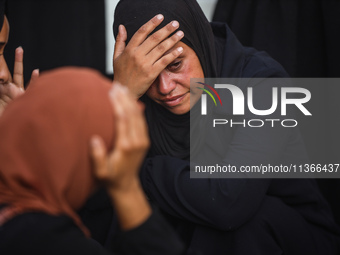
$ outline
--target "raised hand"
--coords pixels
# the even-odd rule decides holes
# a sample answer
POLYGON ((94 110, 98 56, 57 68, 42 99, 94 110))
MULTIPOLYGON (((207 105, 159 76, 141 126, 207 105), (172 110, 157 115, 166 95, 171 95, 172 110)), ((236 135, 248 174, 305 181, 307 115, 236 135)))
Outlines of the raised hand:
POLYGON ((120 224, 123 230, 127 230, 136 227, 144 222, 151 215, 151 208, 148 203, 145 195, 142 190, 138 175, 139 168, 144 158, 150 143, 148 135, 147 126, 143 113, 143 107, 140 107, 138 102, 128 93, 126 88, 114 83, 110 96, 116 124, 116 139, 113 151, 107 154, 103 140, 99 136, 94 136, 91 141, 92 157, 94 164, 94 173, 97 178, 105 183, 109 194, 115 207, 118 216, 120 220, 120 224))
MULTIPOLYGON (((9 77, 8 81, 3 81, 0 85, 0 117, 5 108, 11 101, 24 93, 24 88, 23 65, 23 56, 24 52, 22 48, 23 47, 18 47, 15 52, 15 61, 14 66, 13 79, 12 79, 6 65, 6 69, 8 73, 9 77)), ((39 77, 39 71, 40 70, 37 69, 33 70, 31 78, 30 83, 32 82, 39 77)))
POLYGON ((107 155, 104 143, 100 137, 94 136, 92 140, 92 155, 95 165, 95 174, 99 180, 106 182, 108 186, 111 190, 128 189, 134 185, 136 180, 138 180, 138 172, 141 164, 144 158, 150 143, 146 121, 144 117, 143 111, 136 100, 129 94, 127 88, 124 87, 118 84, 114 84, 110 95, 116 126, 116 139, 113 151, 107 155))
POLYGON ((150 34, 164 19, 163 15, 159 14, 142 26, 133 36, 127 46, 126 44, 127 32, 124 26, 120 25, 115 47, 113 62, 114 74, 114 80, 128 87, 133 96, 137 98, 141 97, 148 89, 161 72, 183 52, 183 47, 173 47, 183 38, 184 34, 182 31, 177 31, 173 36, 169 37, 175 30, 179 28, 179 24, 176 20, 171 22, 158 31, 151 35, 150 34))
MULTIPOLYGON (((23 91, 24 89, 24 84, 23 57, 24 52, 22 48, 23 47, 18 47, 15 52, 15 59, 13 77, 13 81, 14 85, 23 91)), ((30 81, 28 85, 39 77, 39 69, 34 69, 31 75, 31 77, 30 81)))

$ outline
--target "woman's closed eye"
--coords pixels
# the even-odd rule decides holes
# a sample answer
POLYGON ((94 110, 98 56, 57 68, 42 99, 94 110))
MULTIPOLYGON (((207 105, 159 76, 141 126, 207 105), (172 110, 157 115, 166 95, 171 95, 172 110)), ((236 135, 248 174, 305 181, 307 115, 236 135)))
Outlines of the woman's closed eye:
POLYGON ((172 63, 167 66, 167 69, 170 71, 175 71, 179 69, 181 65, 182 61, 176 61, 172 63))

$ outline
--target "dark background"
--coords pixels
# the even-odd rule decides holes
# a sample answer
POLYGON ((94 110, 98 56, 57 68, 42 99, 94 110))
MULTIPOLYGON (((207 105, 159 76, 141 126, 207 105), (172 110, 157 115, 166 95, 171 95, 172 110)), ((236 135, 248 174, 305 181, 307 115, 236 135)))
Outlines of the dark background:
POLYGON ((16 47, 21 46, 24 48, 24 72, 26 84, 29 80, 33 69, 38 68, 43 71, 62 66, 84 66, 94 68, 105 74, 105 49, 106 45, 105 40, 105 11, 104 0, 7 0, 7 16, 10 26, 10 32, 9 41, 6 47, 5 54, 9 69, 13 71, 14 59, 14 52, 16 47))
MULTIPOLYGON (((275 59, 284 66, 291 77, 340 77, 340 0, 219 0, 217 4, 213 19, 215 21, 228 23, 231 28, 243 45, 266 51, 275 59)), ((309 108, 313 115, 312 119, 300 119, 299 124, 312 163, 340 163, 340 84, 337 86, 319 86, 313 88, 312 97, 309 108)), ((340 225, 340 206, 339 202, 340 192, 340 179, 318 179, 319 186, 332 208, 336 220, 340 225)))
MULTIPOLYGON (((251 46, 266 51, 283 65, 292 77, 340 77, 340 35, 340 0, 219 0, 214 16, 215 21, 227 22, 240 40, 246 46, 251 46)), ((24 70, 26 84, 34 68, 38 68, 43 71, 62 66, 85 66, 94 68, 105 74, 105 9, 104 0, 10 0, 7 3, 7 15, 10 25, 10 38, 5 51, 6 60, 11 71, 13 70, 14 52, 15 48, 21 45, 24 49, 24 70)), ((340 93, 340 86, 318 87, 312 95, 311 108, 317 119, 313 118, 314 125, 302 120, 301 126, 308 152, 313 163, 340 163, 340 118, 339 114, 340 102, 337 98, 340 93)), ((331 205, 337 222, 340 223, 340 206, 338 202, 340 195, 340 180, 319 179, 318 182, 325 196, 331 205)))

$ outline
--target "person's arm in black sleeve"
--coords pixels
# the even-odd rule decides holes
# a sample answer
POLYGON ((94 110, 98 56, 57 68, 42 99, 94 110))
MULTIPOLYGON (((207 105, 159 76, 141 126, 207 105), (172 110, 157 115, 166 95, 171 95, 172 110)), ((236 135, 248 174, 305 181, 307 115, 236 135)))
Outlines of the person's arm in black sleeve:
POLYGON ((99 243, 92 239, 85 237, 84 233, 79 229, 69 217, 65 216, 53 216, 42 213, 28 213, 20 215, 4 225, 0 231, 1 243, 0 241, 1 254, 28 254, 41 255, 45 254, 54 255, 111 255, 178 255, 183 254, 184 247, 174 232, 156 210, 147 220, 140 225, 134 228, 124 232, 115 241, 116 246, 114 252, 110 252, 102 247, 99 243))
POLYGON ((120 236, 115 242, 116 245, 115 250, 122 254, 149 255, 170 255, 183 254, 185 250, 183 243, 179 239, 175 232, 165 220, 158 211, 154 209, 150 217, 143 223, 139 226, 133 229, 123 232, 120 236))
POLYGON ((264 197, 270 181, 262 179, 257 180, 245 179, 190 179, 190 169, 189 162, 167 156, 155 156, 157 157, 147 159, 142 171, 142 181, 146 194, 162 209, 172 215, 189 221, 195 223, 210 226, 222 230, 231 230, 236 228, 249 219, 256 211, 264 197))
MULTIPOLYGON (((271 179, 250 179, 246 178, 240 179, 194 179, 190 178, 190 162, 167 156, 157 156, 146 160, 142 169, 141 176, 142 184, 146 193, 150 199, 160 206, 160 208, 172 215, 195 223, 210 226, 223 230, 231 230, 243 224, 255 214, 261 204, 270 184, 271 179)), ((292 130, 280 128, 276 129, 271 127, 258 129, 244 128, 243 127, 236 130, 225 157, 222 161, 216 162, 220 165, 229 165, 236 166, 238 170, 242 166, 256 166, 261 164, 265 164, 279 165, 283 156, 290 154, 290 157, 299 156, 301 144, 302 144, 298 133, 292 130)))
POLYGON ((116 210, 122 232, 121 237, 113 243, 120 247, 114 247, 114 250, 124 254, 149 255, 155 255, 159 254, 166 255, 181 255, 184 251, 184 246, 179 239, 175 232, 156 211, 152 211, 140 184, 139 180, 137 179, 134 184, 117 189, 118 188, 112 188, 108 189, 111 198, 116 210))

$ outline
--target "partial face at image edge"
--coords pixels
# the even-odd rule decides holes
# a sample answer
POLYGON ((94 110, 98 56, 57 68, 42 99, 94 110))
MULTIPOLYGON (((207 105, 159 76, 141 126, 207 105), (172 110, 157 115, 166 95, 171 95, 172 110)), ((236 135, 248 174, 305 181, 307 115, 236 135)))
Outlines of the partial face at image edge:
POLYGON ((1 84, 5 84, 9 82, 11 79, 11 78, 7 64, 4 57, 4 50, 6 45, 8 41, 9 35, 9 24, 7 19, 5 15, 3 25, 0 32, 0 82, 1 84))

